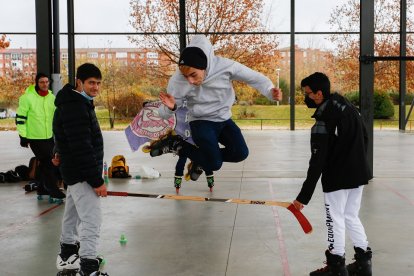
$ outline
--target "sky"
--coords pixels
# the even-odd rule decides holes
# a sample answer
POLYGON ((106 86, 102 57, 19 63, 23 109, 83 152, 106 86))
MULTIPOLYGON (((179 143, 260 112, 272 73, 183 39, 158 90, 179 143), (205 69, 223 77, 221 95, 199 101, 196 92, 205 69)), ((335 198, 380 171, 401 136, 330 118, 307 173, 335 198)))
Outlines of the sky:
MULTIPOLYGON (((75 32, 133 32, 134 30, 129 23, 130 17, 130 0, 74 0, 75 16, 75 32)), ((327 23, 333 8, 349 0, 295 0, 296 10, 296 31, 306 32, 315 31, 321 32, 326 31, 332 31, 327 23)), ((0 18, 0 34, 6 32, 35 32, 35 0, 0 0, 0 5, 2 12, 0 18)), ((290 0, 263 0, 267 3, 263 20, 271 31, 290 32, 290 0)), ((134 45, 129 42, 126 36, 108 36, 104 35, 94 36, 83 36, 76 36, 75 47, 133 47, 134 45)), ((298 44, 302 47, 328 49, 334 47, 321 35, 315 35, 311 37, 307 36, 296 36, 298 44)), ((36 48, 35 35, 8 35, 11 42, 11 48, 36 48)), ((60 1, 60 32, 67 32, 66 1, 60 1)), ((288 35, 282 35, 280 39, 280 46, 285 47, 289 46, 290 39, 288 35)), ((61 47, 66 49, 67 43, 66 36, 61 37, 61 47)))

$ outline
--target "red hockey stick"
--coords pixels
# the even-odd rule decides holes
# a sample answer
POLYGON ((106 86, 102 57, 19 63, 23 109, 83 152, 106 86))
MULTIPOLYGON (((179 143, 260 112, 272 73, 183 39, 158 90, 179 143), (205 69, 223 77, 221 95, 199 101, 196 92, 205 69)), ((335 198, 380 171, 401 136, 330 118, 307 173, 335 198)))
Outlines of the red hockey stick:
POLYGON ((121 192, 111 191, 107 191, 108 195, 113 196, 119 196, 142 197, 150 198, 167 199, 181 200, 198 201, 209 201, 229 203, 244 204, 262 205, 273 206, 280 206, 288 209, 295 216, 302 228, 305 233, 308 234, 312 232, 312 226, 306 217, 300 211, 295 208, 293 204, 289 202, 269 201, 248 200, 244 199, 228 199, 212 198, 208 198, 197 196, 168 195, 147 194, 137 193, 121 192))

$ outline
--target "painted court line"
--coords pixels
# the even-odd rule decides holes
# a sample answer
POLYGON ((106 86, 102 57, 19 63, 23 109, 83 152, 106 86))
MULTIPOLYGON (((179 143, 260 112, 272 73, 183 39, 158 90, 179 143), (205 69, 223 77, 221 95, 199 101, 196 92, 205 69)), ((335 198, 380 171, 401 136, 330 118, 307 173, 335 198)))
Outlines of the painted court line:
POLYGON ((7 227, 4 229, 0 230, 0 239, 2 239, 6 237, 10 232, 14 232, 12 233, 19 231, 25 226, 29 224, 33 223, 38 220, 37 219, 46 214, 59 207, 64 204, 57 204, 59 205, 55 205, 41 212, 37 215, 27 219, 17 224, 13 224, 8 227, 7 227))
POLYGON ((382 183, 379 183, 382 185, 387 189, 398 196, 399 197, 405 201, 407 201, 410 205, 414 206, 414 201, 411 200, 407 197, 395 189, 386 184, 382 183))
MULTIPOLYGON (((272 206, 272 210, 276 228, 276 231, 279 248, 281 261, 283 269, 283 275, 285 276, 289 276, 291 275, 289 265, 286 248, 284 239, 282 231, 280 219, 277 208, 276 206, 272 206)), ((272 186, 272 184, 269 180, 268 185, 269 183, 269 188, 272 198, 272 200, 276 200, 276 199, 272 186)))

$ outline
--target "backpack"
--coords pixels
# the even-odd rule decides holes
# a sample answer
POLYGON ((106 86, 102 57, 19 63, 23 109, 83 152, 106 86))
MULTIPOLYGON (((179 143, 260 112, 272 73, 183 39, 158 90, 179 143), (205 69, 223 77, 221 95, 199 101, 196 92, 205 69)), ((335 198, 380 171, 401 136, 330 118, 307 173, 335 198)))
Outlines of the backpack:
POLYGON ((21 181, 21 179, 18 175, 17 173, 12 170, 10 170, 5 173, 1 173, 4 175, 5 181, 6 182, 11 183, 15 183, 21 181))
POLYGON ((111 178, 128 178, 132 176, 130 175, 129 174, 129 168, 126 164, 125 156, 121 155, 117 155, 112 158, 111 166, 108 169, 108 177, 111 178))
POLYGON ((37 171, 40 164, 40 162, 36 157, 32 157, 29 162, 29 166, 28 179, 31 180, 35 180, 36 178, 37 171))
POLYGON ((24 181, 26 181, 30 180, 29 175, 29 167, 28 167, 25 165, 20 165, 16 167, 15 166, 15 171, 20 178, 24 181))

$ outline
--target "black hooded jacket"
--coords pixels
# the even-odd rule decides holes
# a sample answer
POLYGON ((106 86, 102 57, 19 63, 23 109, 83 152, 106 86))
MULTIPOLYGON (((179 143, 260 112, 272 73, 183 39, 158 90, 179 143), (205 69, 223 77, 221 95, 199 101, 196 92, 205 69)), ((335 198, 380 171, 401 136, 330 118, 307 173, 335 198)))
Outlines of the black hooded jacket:
POLYGON ((317 120, 311 130, 311 156, 307 173, 307 177, 297 198, 298 201, 304 204, 308 204, 312 196, 319 178, 323 174, 321 179, 323 192, 331 192, 344 189, 352 189, 368 183, 372 176, 367 159, 367 133, 360 114, 356 108, 349 101, 339 94, 335 93, 318 107, 312 117, 317 120))
POLYGON ((100 127, 95 112, 93 102, 87 99, 75 90, 71 85, 67 84, 58 93, 55 101, 56 109, 53 122, 53 128, 56 150, 60 156, 60 169, 64 182, 68 185, 72 185, 79 182, 85 181, 95 188, 100 186, 104 183, 102 178, 103 162, 103 139, 100 127))

